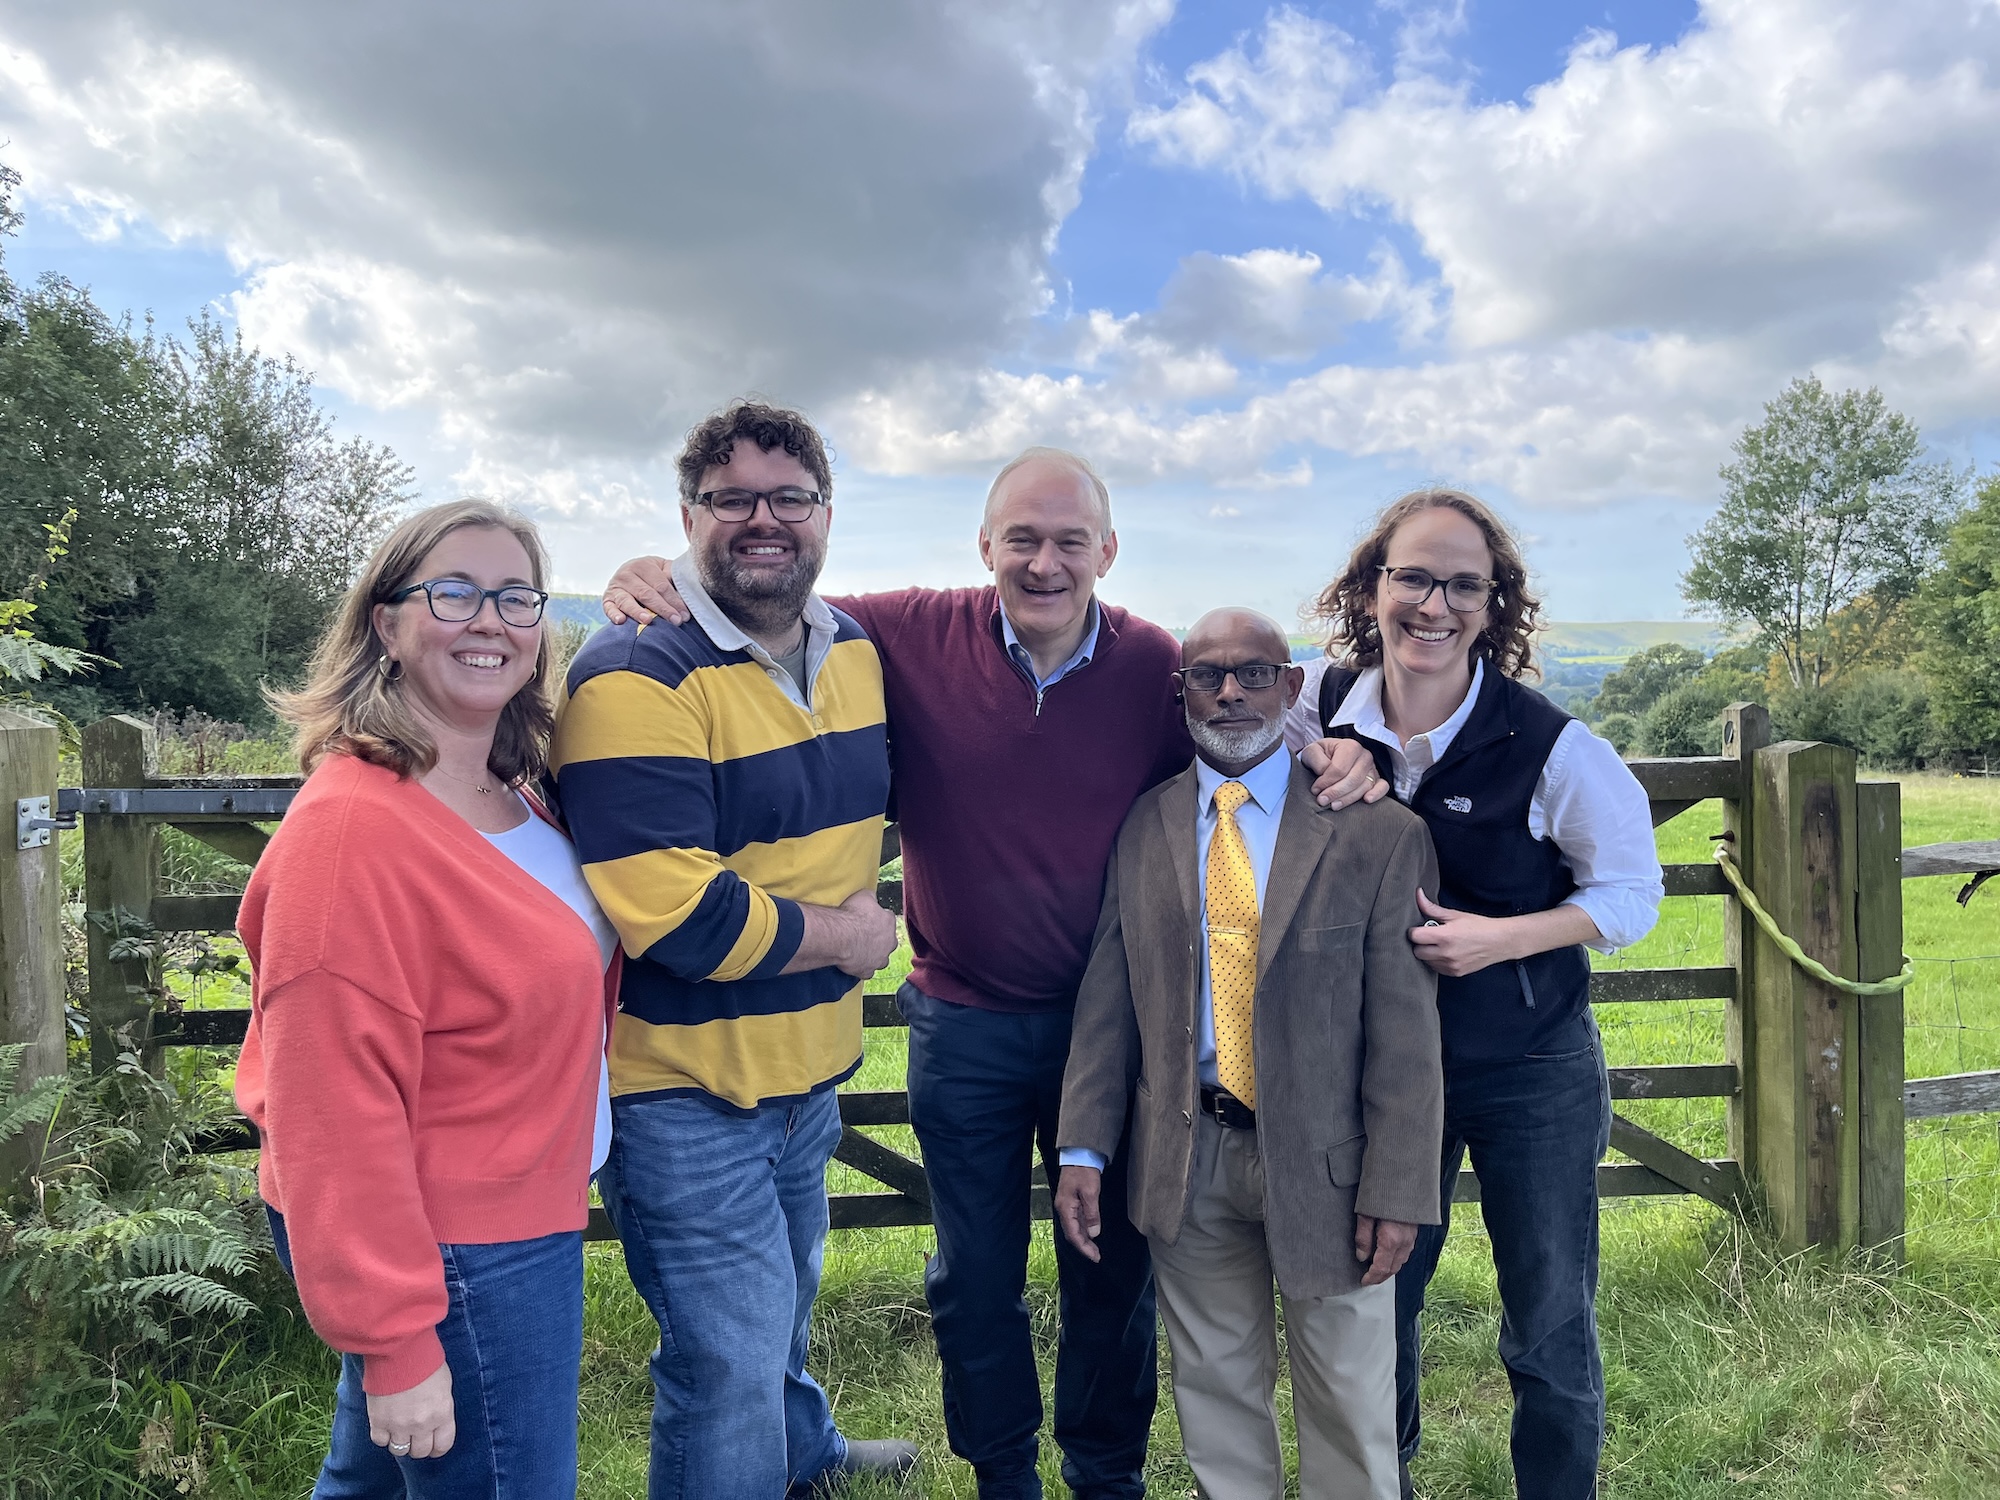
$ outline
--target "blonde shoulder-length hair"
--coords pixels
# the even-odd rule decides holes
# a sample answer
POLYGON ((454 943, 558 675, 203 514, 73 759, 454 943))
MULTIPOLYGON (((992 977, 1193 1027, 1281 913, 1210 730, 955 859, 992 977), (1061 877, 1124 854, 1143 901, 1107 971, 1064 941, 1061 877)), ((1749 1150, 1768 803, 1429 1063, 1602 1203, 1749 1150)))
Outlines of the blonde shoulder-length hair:
MULTIPOLYGON (((436 761, 436 747, 402 687, 400 675, 387 675, 385 647, 373 624, 374 606, 423 608, 421 598, 389 605, 391 595, 414 582, 426 556, 450 533, 473 526, 510 532, 527 552, 533 586, 545 589, 549 567, 545 549, 533 522, 488 500, 466 499, 427 508, 402 521, 379 547, 347 594, 315 651, 307 683, 299 690, 267 692, 272 708, 294 728, 294 752, 307 775, 328 755, 347 754, 391 769, 404 778, 428 771, 436 761)), ((545 767, 554 718, 548 681, 552 660, 549 634, 542 632, 533 676, 501 712, 487 765, 504 784, 515 787, 537 777, 545 767)))

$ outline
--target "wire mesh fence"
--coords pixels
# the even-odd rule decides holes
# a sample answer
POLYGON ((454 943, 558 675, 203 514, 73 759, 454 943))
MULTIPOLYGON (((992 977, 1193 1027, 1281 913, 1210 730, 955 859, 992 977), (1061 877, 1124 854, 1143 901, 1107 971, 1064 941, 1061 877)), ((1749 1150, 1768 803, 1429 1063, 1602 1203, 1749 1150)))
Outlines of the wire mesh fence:
MULTIPOLYGON (((1906 1072, 1913 1079, 2000 1069, 2000 953, 1946 958, 1917 956, 1917 976, 1905 994, 1906 1072)), ((2000 1114, 1986 1113, 1912 1120, 1908 1128, 1907 1184, 1911 1234, 1950 1234, 1971 1225, 2000 1219, 2000 1114)))

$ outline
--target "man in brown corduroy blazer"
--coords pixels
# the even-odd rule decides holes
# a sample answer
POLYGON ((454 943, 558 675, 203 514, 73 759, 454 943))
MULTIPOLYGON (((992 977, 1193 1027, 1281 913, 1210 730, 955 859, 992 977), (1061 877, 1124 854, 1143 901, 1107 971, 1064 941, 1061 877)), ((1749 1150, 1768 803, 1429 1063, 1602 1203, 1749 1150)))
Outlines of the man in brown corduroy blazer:
POLYGON ((1392 1275, 1408 1255, 1419 1223, 1437 1223, 1442 1087, 1434 976, 1411 949, 1418 885, 1436 892, 1435 857, 1423 822, 1391 799, 1334 812, 1316 804, 1309 775, 1284 751, 1279 727, 1303 680, 1279 626, 1250 610, 1208 614, 1186 637, 1180 674, 1196 763, 1136 801, 1118 837, 1089 966, 1079 996, 1059 1122, 1058 1224, 1079 1250, 1093 1259, 1101 1169, 1130 1128, 1129 1217, 1148 1236, 1173 1358, 1173 1384, 1186 1455, 1207 1497, 1281 1497, 1285 1475, 1274 1403, 1278 1354, 1272 1283, 1284 1301, 1303 1496, 1397 1500, 1392 1275))

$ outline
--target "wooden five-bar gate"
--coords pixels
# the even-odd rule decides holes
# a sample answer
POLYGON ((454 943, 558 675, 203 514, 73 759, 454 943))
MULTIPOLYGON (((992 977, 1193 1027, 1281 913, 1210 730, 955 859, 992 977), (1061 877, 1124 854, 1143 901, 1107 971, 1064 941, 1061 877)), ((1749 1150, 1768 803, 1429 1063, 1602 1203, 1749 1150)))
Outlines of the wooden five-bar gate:
MULTIPOLYGON (((1857 997, 1815 980, 1774 946, 1735 898, 1713 862, 1667 866, 1667 894, 1727 896, 1725 966, 1597 970, 1591 981, 1595 1005, 1717 1000, 1727 1003, 1725 1062, 1612 1068, 1613 1101, 1715 1098, 1727 1100, 1729 1156, 1706 1160, 1614 1113, 1612 1144, 1628 1160, 1599 1168, 1605 1195, 1693 1194, 1732 1210, 1761 1209, 1783 1245, 1899 1249, 1903 1233, 1905 1091, 1901 995, 1857 997)), ((0 1041, 31 1041, 27 1075, 62 1067, 62 995, 55 826, 83 826, 91 1056, 101 1068, 129 1049, 153 1059, 166 1047, 230 1047, 243 1039, 248 1011, 167 1007, 156 944, 128 941, 131 932, 226 932, 234 928, 239 895, 168 895, 160 890, 160 827, 169 826, 247 865, 254 864, 298 787, 297 778, 171 778, 155 775, 151 727, 131 717, 110 718, 84 731, 80 789, 56 789, 54 731, 0 711, 0 808, 15 807, 17 848, 0 861, 0 1041)), ((1902 968, 1900 786, 1857 780, 1852 752, 1820 743, 1770 744, 1764 709, 1742 703, 1727 710, 1722 756, 1633 762, 1658 824, 1707 799, 1722 803, 1721 837, 1778 925, 1838 977, 1875 981, 1902 968)), ((833 1196, 832 1221, 837 1229, 927 1224, 932 1216, 922 1164, 859 1130, 909 1123, 905 1092, 847 1090, 839 1095, 845 1131, 835 1157, 882 1188, 833 1196)), ((890 995, 866 996, 863 1023, 873 1029, 903 1024, 890 995)), ((255 1147, 247 1122, 209 1141, 215 1151, 255 1147)), ((1461 1201, 1478 1198, 1477 1178, 1464 1171, 1456 1192, 1461 1201)), ((1048 1189, 1036 1171, 1034 1211, 1048 1217, 1048 1189)), ((900 883, 884 881, 883 900, 900 911, 900 883)), ((893 828, 885 839, 884 862, 897 853, 893 828)))

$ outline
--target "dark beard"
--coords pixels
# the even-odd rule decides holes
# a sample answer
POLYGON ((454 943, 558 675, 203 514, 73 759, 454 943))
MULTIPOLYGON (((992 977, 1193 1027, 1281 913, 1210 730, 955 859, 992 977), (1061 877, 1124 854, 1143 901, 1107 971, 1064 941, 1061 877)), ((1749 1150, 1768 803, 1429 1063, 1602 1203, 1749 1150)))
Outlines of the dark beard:
POLYGON ((718 558, 698 558, 701 581, 714 602, 734 623, 752 633, 776 634, 799 619, 820 571, 821 559, 807 556, 803 550, 795 553, 792 565, 779 575, 740 569, 726 551, 718 558))

